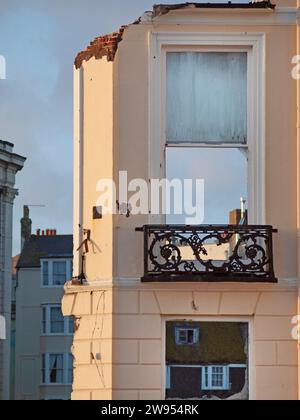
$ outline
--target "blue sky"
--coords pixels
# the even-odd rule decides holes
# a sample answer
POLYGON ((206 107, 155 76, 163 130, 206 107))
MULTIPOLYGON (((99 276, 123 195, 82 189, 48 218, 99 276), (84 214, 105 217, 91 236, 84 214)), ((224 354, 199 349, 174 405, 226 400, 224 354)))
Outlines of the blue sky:
POLYGON ((57 228, 60 233, 70 233, 72 229, 72 90, 73 62, 76 54, 86 46, 96 36, 113 31, 121 25, 132 21, 152 5, 151 1, 132 0, 128 1, 114 0, 106 1, 96 0, 0 0, 0 55, 5 56, 7 64, 7 81, 0 80, 0 138, 14 143, 16 152, 27 157, 26 167, 17 177, 17 186, 20 191, 15 203, 14 218, 14 254, 19 251, 19 221, 22 215, 23 204, 44 204, 46 208, 31 208, 31 214, 34 228, 57 228))
POLYGON ((33 228, 57 228, 59 233, 70 233, 72 229, 72 90, 73 62, 76 54, 86 46, 96 36, 111 32, 124 24, 132 22, 146 10, 151 10, 153 1, 139 0, 20 0, 0 0, 0 55, 5 56, 7 64, 7 81, 0 80, 0 138, 15 144, 15 152, 27 157, 26 167, 17 177, 17 187, 20 191, 15 203, 14 218, 14 253, 19 252, 20 236, 19 221, 22 215, 23 204, 43 204, 45 208, 31 208, 31 217, 33 221, 33 228))

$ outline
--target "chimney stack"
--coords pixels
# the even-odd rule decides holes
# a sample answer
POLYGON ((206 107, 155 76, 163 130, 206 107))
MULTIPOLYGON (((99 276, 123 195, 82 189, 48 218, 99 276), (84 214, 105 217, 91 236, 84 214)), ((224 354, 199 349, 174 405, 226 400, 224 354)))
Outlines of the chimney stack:
POLYGON ((248 212, 246 208, 246 200, 243 198, 241 198, 241 207, 242 208, 231 211, 229 217, 229 224, 232 225, 247 225, 248 221, 248 212))
POLYGON ((36 231, 36 236, 56 236, 57 234, 57 230, 55 229, 48 229, 44 230, 38 229, 36 231))
POLYGON ((21 222, 21 252, 22 252, 25 242, 29 240, 31 236, 32 230, 32 221, 29 216, 30 212, 29 210, 29 206, 25 205, 23 208, 23 217, 20 222, 21 222))

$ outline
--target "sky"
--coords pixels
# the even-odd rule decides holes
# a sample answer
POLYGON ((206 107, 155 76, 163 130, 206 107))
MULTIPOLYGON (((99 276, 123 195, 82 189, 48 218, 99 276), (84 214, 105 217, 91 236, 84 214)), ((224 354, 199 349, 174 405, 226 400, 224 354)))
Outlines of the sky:
MULTIPOLYGON (((145 11, 152 10, 153 0, 12 0, 0 0, 0 56, 5 56, 7 68, 7 80, 0 80, 0 139, 15 143, 15 153, 28 157, 23 172, 18 174, 16 186, 19 190, 19 195, 15 201, 14 216, 13 251, 16 255, 20 248, 20 220, 23 210, 23 205, 41 205, 45 207, 31 207, 31 217, 33 221, 33 230, 37 229, 56 228, 60 234, 72 233, 72 167, 73 163, 72 138, 73 134, 72 111, 73 66, 75 55, 83 49, 97 36, 111 32, 123 25, 132 22, 145 11)), ((164 4, 175 2, 165 0, 164 4)))

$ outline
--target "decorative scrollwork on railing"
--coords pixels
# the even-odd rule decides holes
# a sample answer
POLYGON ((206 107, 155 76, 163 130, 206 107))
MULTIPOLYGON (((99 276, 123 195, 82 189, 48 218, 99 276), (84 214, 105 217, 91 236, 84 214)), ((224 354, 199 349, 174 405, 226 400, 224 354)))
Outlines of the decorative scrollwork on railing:
POLYGON ((273 265, 273 243, 272 236, 275 231, 271 226, 180 226, 174 225, 156 226, 152 225, 137 230, 144 232, 145 259, 145 281, 245 281, 276 282, 273 265))

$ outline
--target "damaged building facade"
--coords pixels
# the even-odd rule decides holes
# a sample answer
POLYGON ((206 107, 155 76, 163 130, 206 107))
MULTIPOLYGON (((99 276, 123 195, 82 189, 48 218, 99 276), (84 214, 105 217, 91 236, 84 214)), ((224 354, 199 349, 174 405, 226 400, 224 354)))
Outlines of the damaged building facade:
MULTIPOLYGON (((298 309, 300 190, 298 113, 299 82, 292 77, 294 56, 300 55, 298 4, 295 0, 278 0, 275 6, 269 2, 216 4, 199 3, 156 6, 137 21, 113 34, 97 38, 76 57, 74 75, 74 127, 75 131, 74 198, 74 279, 66 285, 62 308, 64 316, 75 316, 73 400, 247 399, 298 400, 298 342, 293 331, 298 309), (172 223, 164 216, 152 213, 150 207, 148 214, 133 214, 127 202, 116 202, 117 214, 105 214, 97 205, 99 180, 110 179, 118 185, 119 171, 127 171, 129 180, 150 180, 166 178, 168 152, 176 148, 198 150, 208 154, 236 152, 243 156, 247 174, 247 214, 242 207, 239 218, 227 217, 228 224, 190 225, 172 223)), ((221 163, 230 171, 230 165, 225 157, 221 163)), ((212 159, 207 162, 212 167, 218 163, 212 159)), ((179 171, 181 159, 176 162, 179 171)))

